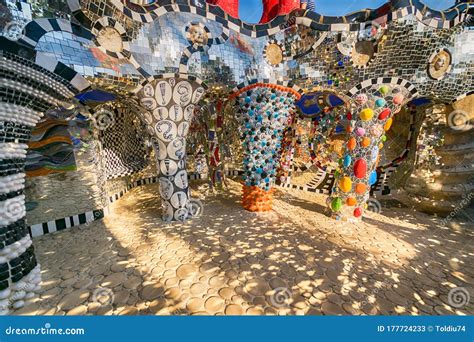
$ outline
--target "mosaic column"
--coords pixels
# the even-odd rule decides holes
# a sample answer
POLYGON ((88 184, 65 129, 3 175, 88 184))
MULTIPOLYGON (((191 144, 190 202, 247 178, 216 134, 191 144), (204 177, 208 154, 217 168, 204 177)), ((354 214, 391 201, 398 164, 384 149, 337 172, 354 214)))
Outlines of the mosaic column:
POLYGON ((26 299, 32 298, 40 288, 40 268, 35 258, 34 251, 25 218, 26 213, 24 192, 25 184, 25 175, 24 170, 26 162, 26 155, 31 131, 40 118, 40 113, 17 104, 0 102, 0 314, 7 314, 11 308, 17 309, 23 307, 26 299))
POLYGON ((157 159, 157 163, 159 174, 160 194, 162 201, 163 213, 162 217, 164 221, 182 221, 192 216, 192 209, 190 205, 190 199, 188 181, 188 176, 186 168, 186 139, 194 113, 195 107, 205 92, 204 86, 199 82, 179 76, 174 77, 158 79, 145 84, 138 94, 141 106, 148 111, 141 113, 142 118, 147 125, 147 129, 153 138, 152 141, 157 159))
POLYGON ((289 124, 294 110, 294 101, 300 95, 292 89, 278 85, 262 83, 257 83, 242 89, 238 92, 240 111, 239 119, 241 123, 241 137, 244 149, 243 166, 244 170, 243 203, 245 209, 251 211, 270 211, 272 207, 272 188, 275 181, 281 155, 283 134, 285 129, 289 124))
POLYGON ((400 109, 406 98, 410 95, 405 88, 396 84, 373 84, 356 92, 350 100, 351 109, 347 116, 348 125, 346 129, 348 136, 344 149, 343 157, 339 162, 339 167, 336 172, 334 187, 331 195, 328 199, 328 205, 333 213, 333 217, 339 220, 350 221, 360 219, 363 214, 370 195, 371 186, 377 182, 377 173, 376 169, 380 158, 380 152, 386 140, 385 132, 389 130, 393 121, 393 117, 400 109))
POLYGON ((58 103, 55 96, 67 95, 72 97, 73 93, 65 86, 40 67, 18 57, 2 52, 0 56, 0 91, 2 95, 0 99, 0 314, 8 314, 11 309, 17 309, 24 306, 26 300, 32 298, 40 289, 40 267, 36 259, 26 220, 25 195, 25 168, 28 145, 31 136, 31 132, 47 108, 58 103))

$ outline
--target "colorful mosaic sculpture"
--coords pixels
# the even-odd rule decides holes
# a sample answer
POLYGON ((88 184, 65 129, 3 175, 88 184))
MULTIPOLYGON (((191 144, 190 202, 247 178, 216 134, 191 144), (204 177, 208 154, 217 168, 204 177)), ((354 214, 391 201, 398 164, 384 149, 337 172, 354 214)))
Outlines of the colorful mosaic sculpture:
POLYGON ((328 204, 333 212, 336 219, 362 218, 370 194, 370 190, 377 180, 377 173, 376 169, 379 162, 380 152, 387 138, 385 132, 389 130, 393 122, 393 117, 405 102, 411 98, 413 89, 404 82, 400 83, 393 79, 394 83, 375 83, 356 91, 350 101, 350 111, 347 115, 347 125, 346 129, 348 136, 343 156, 339 161, 339 167, 336 172, 335 182, 332 195, 328 199, 328 204))
POLYGON ((244 170, 244 188, 243 205, 245 209, 252 211, 266 211, 271 210, 271 190, 275 182, 277 170, 281 153, 281 144, 284 130, 288 124, 294 112, 294 101, 297 95, 291 88, 272 84, 257 83, 254 85, 243 88, 239 93, 239 104, 241 112, 239 117, 242 127, 242 132, 241 136, 245 150, 243 162, 244 170))

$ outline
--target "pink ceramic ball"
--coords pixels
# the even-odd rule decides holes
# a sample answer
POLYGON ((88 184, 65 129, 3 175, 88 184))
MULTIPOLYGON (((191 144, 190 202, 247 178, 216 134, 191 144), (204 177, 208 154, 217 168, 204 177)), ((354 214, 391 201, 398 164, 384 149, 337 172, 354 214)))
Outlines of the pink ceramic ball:
POLYGON ((361 105, 367 103, 368 99, 368 98, 366 94, 360 94, 356 96, 356 99, 357 103, 361 105))
POLYGON ((403 94, 399 94, 401 93, 397 94, 393 97, 393 102, 394 104, 401 105, 403 103, 404 99, 404 98, 403 94))
POLYGON ((384 132, 383 127, 380 125, 374 125, 370 130, 371 134, 376 137, 380 137, 384 132))
POLYGON ((356 135, 360 137, 365 135, 365 133, 366 133, 364 128, 362 127, 357 127, 355 131, 356 135))

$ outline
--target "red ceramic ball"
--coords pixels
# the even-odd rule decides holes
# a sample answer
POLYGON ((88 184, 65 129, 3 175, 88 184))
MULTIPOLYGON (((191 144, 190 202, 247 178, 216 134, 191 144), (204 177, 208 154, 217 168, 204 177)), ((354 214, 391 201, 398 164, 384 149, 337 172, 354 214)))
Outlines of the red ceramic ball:
POLYGON ((356 217, 357 218, 362 216, 362 208, 358 207, 359 208, 355 208, 354 211, 354 217, 356 217))

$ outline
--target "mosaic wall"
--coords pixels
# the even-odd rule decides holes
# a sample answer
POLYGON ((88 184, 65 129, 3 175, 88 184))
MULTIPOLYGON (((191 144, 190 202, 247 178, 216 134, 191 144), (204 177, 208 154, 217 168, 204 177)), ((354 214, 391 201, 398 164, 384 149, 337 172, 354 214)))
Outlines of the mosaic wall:
MULTIPOLYGON (((35 226, 32 231, 33 236, 42 235, 43 226, 39 232, 35 225, 44 223, 65 217, 87 212, 101 207, 101 196, 102 190, 98 186, 97 157, 95 146, 96 142, 90 141, 88 147, 75 151, 77 163, 77 170, 59 174, 53 174, 39 177, 29 178, 26 183, 26 198, 28 210, 26 215, 28 226, 35 226)), ((55 230, 48 229, 48 233, 55 230)))
POLYGON ((112 108, 104 107, 94 112, 94 123, 99 133, 98 137, 102 145, 103 161, 105 165, 105 175, 107 179, 123 177, 139 171, 146 167, 149 159, 148 152, 145 143, 144 128, 135 113, 128 108, 124 107, 120 107, 112 108))

